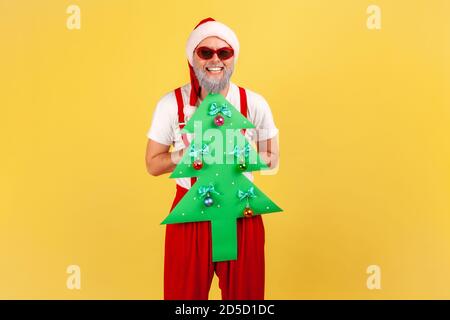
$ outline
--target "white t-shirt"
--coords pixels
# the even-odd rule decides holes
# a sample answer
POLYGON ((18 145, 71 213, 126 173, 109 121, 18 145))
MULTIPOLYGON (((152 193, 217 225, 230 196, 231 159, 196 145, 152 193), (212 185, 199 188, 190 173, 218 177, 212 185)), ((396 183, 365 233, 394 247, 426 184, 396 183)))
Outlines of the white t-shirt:
MULTIPOLYGON (((178 120, 178 108, 174 90, 164 95, 158 102, 154 111, 150 127, 147 133, 148 138, 165 145, 172 146, 174 151, 185 148, 181 135, 178 120)), ((247 117, 253 124, 257 128, 253 129, 246 129, 245 136, 250 142, 254 144, 258 141, 268 140, 274 137, 278 134, 278 130, 274 122, 271 110, 266 100, 260 95, 250 90, 245 88, 247 96, 247 117)), ((181 90, 184 104, 185 124, 197 108, 189 105, 189 101, 191 88, 191 84, 189 83, 181 87, 181 90)), ((235 107, 240 111, 240 98, 239 89, 237 85, 230 81, 230 86, 226 98, 235 107)), ((190 178, 177 178, 176 183, 185 188, 189 189, 191 185, 190 178)), ((243 172, 247 177, 253 181, 253 176, 251 172, 243 172)), ((194 134, 187 134, 189 144, 192 140, 194 134)))

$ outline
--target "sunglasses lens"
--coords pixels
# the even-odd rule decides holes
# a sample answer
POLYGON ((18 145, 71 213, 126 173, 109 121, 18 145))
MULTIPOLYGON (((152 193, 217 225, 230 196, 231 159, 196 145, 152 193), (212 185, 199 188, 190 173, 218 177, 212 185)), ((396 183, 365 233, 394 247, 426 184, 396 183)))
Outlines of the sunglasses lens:
POLYGON ((220 60, 226 60, 232 57, 234 53, 233 49, 231 48, 225 47, 227 48, 222 48, 217 51, 217 54, 220 60))
POLYGON ((206 47, 201 47, 197 49, 197 53, 200 58, 206 60, 211 59, 214 53, 212 50, 206 47))

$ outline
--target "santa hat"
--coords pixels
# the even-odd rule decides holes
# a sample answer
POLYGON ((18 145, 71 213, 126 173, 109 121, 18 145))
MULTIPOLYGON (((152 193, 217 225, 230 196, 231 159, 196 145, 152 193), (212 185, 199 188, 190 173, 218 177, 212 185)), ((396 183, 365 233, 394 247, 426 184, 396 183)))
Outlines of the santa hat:
POLYGON ((200 21, 191 33, 187 41, 186 48, 186 54, 188 59, 188 63, 190 71, 191 86, 190 101, 190 106, 195 106, 200 94, 200 88, 198 80, 193 69, 193 58, 194 50, 203 39, 211 36, 215 36, 227 42, 234 50, 234 58, 236 63, 239 53, 239 42, 235 33, 227 26, 220 22, 214 20, 214 19, 210 17, 200 21))

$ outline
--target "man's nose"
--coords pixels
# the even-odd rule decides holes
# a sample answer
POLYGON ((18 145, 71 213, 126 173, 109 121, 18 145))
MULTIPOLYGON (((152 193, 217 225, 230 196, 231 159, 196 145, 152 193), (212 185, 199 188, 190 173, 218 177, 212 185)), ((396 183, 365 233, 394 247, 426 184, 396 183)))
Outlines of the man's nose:
POLYGON ((214 53, 212 58, 210 59, 214 62, 220 62, 220 60, 217 54, 218 53, 214 53))

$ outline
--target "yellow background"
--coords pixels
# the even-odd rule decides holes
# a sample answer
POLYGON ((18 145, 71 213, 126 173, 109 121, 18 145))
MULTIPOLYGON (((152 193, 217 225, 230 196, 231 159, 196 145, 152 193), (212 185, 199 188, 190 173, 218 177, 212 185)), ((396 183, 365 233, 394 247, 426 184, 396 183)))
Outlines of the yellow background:
MULTIPOLYGON (((146 173, 144 158, 147 132, 156 103, 163 94, 189 81, 187 63, 184 51, 186 38, 199 20, 211 16, 235 29, 241 43, 241 52, 232 81, 263 95, 270 103, 280 134, 280 171, 274 176, 256 175, 256 184, 286 211, 264 216, 266 231, 266 299, 352 298, 365 299, 420 298, 450 298, 450 66, 450 2, 445 0, 349 1, 148 1, 140 0, 30 1, 0 0, 0 102, 1 109, 0 212, 0 298, 117 299, 162 299, 163 286, 163 259, 164 227, 159 225, 168 212, 174 193, 174 181, 167 176, 153 177, 146 173), (382 9, 382 30, 367 30, 368 5, 377 3, 382 9), (66 289, 67 266, 73 264, 81 266, 81 290, 66 289), (72 3, 81 7, 81 30, 66 29, 67 7, 72 3), (381 267, 381 290, 368 290, 366 268, 373 264, 381 267)), ((215 278, 209 298, 221 298, 215 278)))

